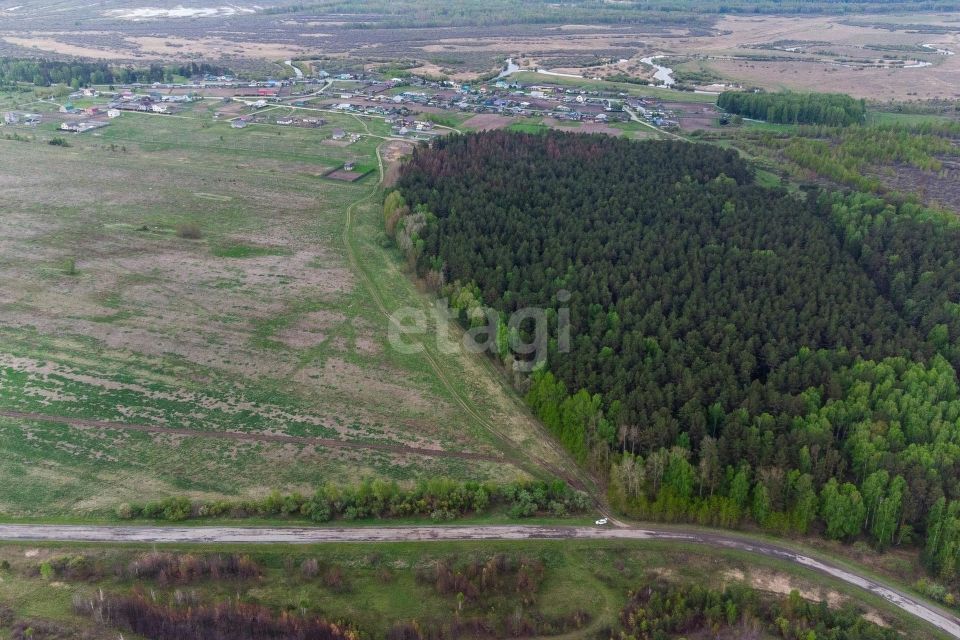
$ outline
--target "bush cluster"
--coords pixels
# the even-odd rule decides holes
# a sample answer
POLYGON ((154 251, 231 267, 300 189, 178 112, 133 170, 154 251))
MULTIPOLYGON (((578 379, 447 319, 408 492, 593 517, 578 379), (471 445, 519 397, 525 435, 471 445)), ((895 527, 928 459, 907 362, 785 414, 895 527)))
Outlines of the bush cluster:
POLYGON ((274 492, 262 499, 194 502, 185 497, 177 496, 142 504, 122 503, 115 512, 120 519, 146 518, 179 522, 190 518, 215 518, 276 517, 304 518, 317 522, 325 522, 335 519, 352 520, 378 518, 428 517, 437 522, 451 520, 468 514, 482 513, 494 508, 506 510, 510 517, 523 518, 541 514, 559 516, 585 511, 591 504, 588 495, 572 489, 562 481, 547 482, 539 481, 498 484, 464 483, 442 478, 420 482, 411 488, 402 488, 395 482, 368 480, 354 487, 323 486, 310 497, 299 493, 284 494, 274 492))

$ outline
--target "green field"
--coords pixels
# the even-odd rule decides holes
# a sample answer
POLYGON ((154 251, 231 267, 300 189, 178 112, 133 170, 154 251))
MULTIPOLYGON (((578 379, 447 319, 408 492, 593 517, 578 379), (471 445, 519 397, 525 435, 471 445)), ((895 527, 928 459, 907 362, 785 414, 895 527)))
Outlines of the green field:
POLYGON ((716 103, 716 95, 677 91, 637 84, 556 76, 541 74, 534 72, 521 71, 511 76, 510 80, 524 84, 541 83, 572 87, 589 91, 605 91, 622 92, 632 96, 650 96, 670 101, 704 103, 716 103))
POLYGON ((956 122, 956 118, 952 118, 945 115, 900 113, 881 111, 869 111, 867 115, 867 123, 879 125, 917 125, 930 123, 935 124, 943 124, 952 122, 956 122))
POLYGON ((95 629, 87 619, 71 613, 74 594, 89 597, 102 588, 106 593, 128 593, 136 584, 163 601, 178 591, 191 592, 198 603, 235 599, 302 614, 322 616, 354 625, 364 637, 381 638, 394 623, 416 620, 425 626, 448 621, 452 615, 487 616, 490 621, 514 614, 555 618, 579 609, 589 615, 582 628, 555 638, 610 637, 602 631, 615 626, 629 591, 651 581, 722 588, 739 582, 784 597, 793 589, 808 598, 829 600, 833 606, 854 603, 866 616, 903 630, 912 640, 925 640, 942 637, 876 597, 781 562, 729 551, 708 551, 675 543, 632 541, 570 541, 385 543, 374 547, 363 544, 338 544, 303 546, 165 546, 0 545, 0 559, 10 566, 1 572, 0 601, 8 603, 17 619, 52 620, 69 627, 95 629), (532 595, 522 603, 518 593, 494 591, 459 605, 456 593, 440 594, 427 577, 438 562, 457 568, 475 561, 485 563, 499 555, 529 566, 543 566, 532 595), (249 557, 263 573, 256 579, 201 579, 183 583, 125 577, 118 570, 151 551, 198 555, 239 553, 249 557), (90 574, 82 579, 56 571, 46 577, 40 573, 44 564, 54 566, 63 558, 74 558, 73 566, 86 567, 90 574), (309 561, 316 561, 316 576, 304 573, 309 561), (333 584, 328 576, 339 572, 343 579, 333 584))
POLYGON ((6 127, 4 133, 20 132, 28 141, 0 139, 0 179, 5 187, 5 232, 0 240, 0 475, 19 480, 0 487, 0 515, 7 517, 104 517, 121 502, 180 494, 198 498, 261 496, 272 490, 311 492, 321 482, 352 484, 367 476, 409 481, 433 476, 482 480, 507 480, 550 475, 543 467, 563 467, 563 460, 488 363, 463 353, 441 356, 427 335, 428 355, 399 353, 388 344, 386 313, 410 304, 426 309, 430 301, 420 295, 382 235, 377 171, 352 184, 323 178, 322 173, 349 160, 375 169, 388 127, 379 120, 324 113, 329 125, 319 129, 253 125, 238 131, 211 117, 211 103, 200 103, 173 117, 126 113, 102 130, 66 137, 70 147, 46 145, 59 124, 51 117, 37 130, 6 127), (369 450, 295 442, 260 441, 259 434, 380 444, 369 450), (330 125, 364 135, 358 142, 343 146, 329 142, 330 125))

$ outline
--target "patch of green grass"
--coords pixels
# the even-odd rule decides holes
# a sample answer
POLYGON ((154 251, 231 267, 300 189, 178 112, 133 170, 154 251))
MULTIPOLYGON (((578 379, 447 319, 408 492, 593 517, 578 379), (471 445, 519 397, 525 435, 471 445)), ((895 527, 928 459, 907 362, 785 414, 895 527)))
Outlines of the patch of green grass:
POLYGON ((716 96, 712 95, 678 91, 629 83, 611 82, 600 80, 573 78, 567 78, 559 76, 553 76, 524 71, 512 75, 510 80, 526 84, 551 84, 591 91, 601 91, 622 92, 631 96, 650 96, 677 102, 710 103, 716 103, 716 96))
POLYGON ((757 184, 769 188, 781 186, 781 177, 770 171, 763 169, 757 169, 755 174, 757 184))
POLYGON ((538 117, 517 118, 506 128, 511 131, 526 133, 544 133, 551 128, 543 123, 543 118, 538 117))
MULTIPOLYGON (((797 129, 797 125, 776 123, 772 123, 758 120, 744 119, 742 126, 746 129, 757 131, 768 131, 776 133, 784 133, 794 131, 797 129)), ((735 130, 735 127, 730 127, 731 130, 735 130)))
POLYGON ((889 124, 908 125, 914 125, 930 123, 936 124, 953 122, 957 122, 957 119, 942 115, 932 114, 916 114, 900 113, 881 111, 868 111, 867 116, 867 124, 875 124, 884 125, 889 124))
POLYGON ((390 128, 381 119, 321 112, 327 123, 321 130, 264 125, 237 131, 211 120, 204 103, 171 118, 126 112, 98 136, 76 136, 71 149, 56 149, 40 141, 0 141, 0 161, 11 176, 38 177, 49 184, 11 192, 7 204, 34 233, 22 248, 29 256, 0 279, 0 294, 21 300, 9 309, 33 320, 0 328, 0 356, 10 367, 0 366, 0 409, 51 416, 196 430, 197 436, 69 426, 56 420, 0 419, 0 476, 21 479, 0 487, 0 510, 8 517, 108 518, 118 504, 182 494, 201 499, 257 497, 273 490, 310 493, 324 481, 347 484, 369 476, 407 483, 432 476, 467 480, 528 479, 538 468, 515 460, 482 461, 203 436, 203 432, 260 432, 493 453, 513 447, 546 447, 519 404, 514 411, 498 380, 460 356, 442 359, 443 380, 422 355, 397 353, 387 345, 387 320, 369 292, 375 286, 388 310, 429 303, 407 276, 396 254, 384 248, 375 152, 390 128), (315 178, 319 171, 350 161, 373 172, 356 184, 315 178), (513 432, 516 444, 505 446, 475 416, 464 413, 453 394, 460 393, 478 414, 513 432), (350 234, 369 286, 346 257, 344 231, 347 210, 360 199, 350 234), (324 144, 332 125, 364 136, 347 147, 324 144), (200 240, 179 239, 173 230, 187 222, 202 225, 200 240), (82 330, 54 330, 63 314, 82 321, 82 330), (78 276, 66 277, 61 257, 77 255, 78 276), (75 177, 67 185, 54 179, 60 174, 75 177), (51 372, 29 373, 47 365, 51 372))
POLYGON ((292 252, 287 248, 283 247, 257 246, 242 244, 232 244, 230 245, 219 245, 211 247, 211 252, 215 257, 232 258, 245 258, 265 256, 286 255, 291 255, 292 252))
POLYGON ((442 113, 422 113, 418 117, 435 124, 455 129, 459 127, 464 122, 474 115, 469 113, 447 112, 442 113))

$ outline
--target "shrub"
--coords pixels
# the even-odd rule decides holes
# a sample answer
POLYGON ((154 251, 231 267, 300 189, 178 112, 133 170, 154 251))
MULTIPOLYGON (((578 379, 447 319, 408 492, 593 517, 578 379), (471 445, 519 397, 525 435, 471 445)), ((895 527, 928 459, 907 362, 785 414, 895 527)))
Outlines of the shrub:
POLYGON ((155 640, 206 640, 210 638, 309 638, 317 640, 349 640, 356 637, 355 631, 316 617, 305 618, 284 613, 276 615, 264 606, 235 602, 223 602, 212 605, 201 605, 184 608, 166 605, 137 592, 130 596, 106 596, 101 602, 94 599, 75 599, 74 604, 76 612, 155 640))
POLYGON ((347 593, 351 591, 351 587, 342 568, 337 565, 332 565, 326 572, 324 576, 324 584, 327 588, 336 593, 347 593))
POLYGON ((179 521, 187 519, 191 514, 191 503, 186 497, 171 497, 164 501, 163 506, 162 514, 165 519, 171 521, 179 521))
POLYGON ((319 563, 314 557, 303 561, 301 565, 301 572, 304 577, 309 578, 315 578, 319 573, 319 563))
POLYGON ((176 226, 176 235, 181 238, 188 239, 199 239, 203 236, 201 230, 198 224, 194 223, 183 223, 176 226))
POLYGON ((118 518, 142 517, 175 521, 193 517, 215 517, 224 516, 242 518, 254 515, 296 518, 301 517, 320 523, 337 518, 348 520, 414 516, 429 517, 438 522, 448 521, 467 514, 487 511, 491 507, 506 508, 512 517, 529 517, 538 513, 560 515, 582 512, 590 508, 590 498, 585 493, 574 491, 563 482, 516 482, 499 485, 470 482, 462 483, 443 478, 435 478, 410 488, 401 488, 395 483, 366 480, 354 487, 323 486, 308 498, 296 493, 285 495, 275 491, 261 500, 223 501, 193 503, 186 497, 173 497, 143 505, 120 505, 117 509, 118 518))

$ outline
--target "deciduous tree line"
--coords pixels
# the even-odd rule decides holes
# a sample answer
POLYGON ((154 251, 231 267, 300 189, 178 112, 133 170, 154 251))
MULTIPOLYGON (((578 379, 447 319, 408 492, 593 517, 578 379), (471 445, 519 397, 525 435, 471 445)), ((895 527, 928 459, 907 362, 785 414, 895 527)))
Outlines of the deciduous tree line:
POLYGON ((311 497, 299 493, 283 494, 276 492, 257 500, 194 502, 184 497, 174 497, 144 504, 122 504, 116 512, 123 520, 142 517, 175 521, 197 518, 271 516, 308 518, 316 522, 324 522, 336 519, 355 520, 360 519, 423 516, 442 521, 470 514, 482 513, 492 509, 503 509, 512 517, 522 518, 540 514, 560 516, 583 511, 590 505, 589 497, 561 481, 548 482, 538 481, 503 483, 459 482, 442 478, 432 478, 407 488, 382 480, 366 480, 355 486, 339 486, 331 484, 320 487, 311 497))
POLYGON ((728 112, 751 118, 781 124, 821 124, 831 126, 845 126, 865 122, 866 108, 864 100, 857 100, 845 94, 778 92, 774 93, 760 92, 726 91, 718 95, 717 105, 728 112))
POLYGON ((193 62, 181 65, 165 66, 158 64, 152 64, 147 67, 118 66, 103 62, 92 62, 2 58, 0 62, 0 86, 14 84, 19 82, 45 86, 56 84, 78 87, 93 85, 144 83, 162 82, 171 80, 174 75, 189 77, 207 74, 222 75, 233 75, 229 69, 215 65, 193 62))

